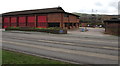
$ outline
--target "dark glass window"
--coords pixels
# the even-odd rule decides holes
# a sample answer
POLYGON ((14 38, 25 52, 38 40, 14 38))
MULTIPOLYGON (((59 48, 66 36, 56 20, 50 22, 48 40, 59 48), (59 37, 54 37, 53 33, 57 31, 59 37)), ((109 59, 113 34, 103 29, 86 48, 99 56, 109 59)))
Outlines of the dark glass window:
POLYGON ((69 15, 68 14, 64 14, 64 17, 68 17, 69 15))
POLYGON ((77 17, 78 20, 80 17, 77 17))

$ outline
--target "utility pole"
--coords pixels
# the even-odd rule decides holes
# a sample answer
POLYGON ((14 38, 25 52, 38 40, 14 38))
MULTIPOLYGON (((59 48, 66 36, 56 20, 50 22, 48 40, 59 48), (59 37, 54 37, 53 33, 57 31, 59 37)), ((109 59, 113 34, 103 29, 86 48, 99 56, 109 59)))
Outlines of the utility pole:
POLYGON ((96 23, 97 21, 98 16, 97 13, 97 9, 96 11, 96 23))
POLYGON ((91 23, 94 28, 94 25, 92 24, 94 20, 94 13, 93 15, 94 10, 92 9, 91 19, 91 23))

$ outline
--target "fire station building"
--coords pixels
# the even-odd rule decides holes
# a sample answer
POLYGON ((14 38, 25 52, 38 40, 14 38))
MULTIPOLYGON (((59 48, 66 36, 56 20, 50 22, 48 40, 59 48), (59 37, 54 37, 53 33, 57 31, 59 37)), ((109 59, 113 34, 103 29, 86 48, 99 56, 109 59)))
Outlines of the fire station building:
POLYGON ((19 11, 4 13, 2 14, 3 20, 2 18, 3 22, 2 20, 3 24, 2 22, 3 25, 2 26, 3 28, 12 27, 33 27, 42 28, 55 27, 68 28, 66 29, 74 28, 78 28, 79 26, 79 16, 71 13, 66 12, 60 7, 56 7, 54 8, 39 9, 33 10, 29 10, 19 11))

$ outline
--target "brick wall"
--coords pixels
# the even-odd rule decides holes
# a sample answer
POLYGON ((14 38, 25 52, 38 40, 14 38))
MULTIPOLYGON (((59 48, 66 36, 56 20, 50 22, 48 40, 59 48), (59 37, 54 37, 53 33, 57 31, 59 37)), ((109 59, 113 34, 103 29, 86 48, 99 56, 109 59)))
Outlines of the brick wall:
POLYGON ((52 14, 48 14, 48 20, 49 24, 51 22, 61 22, 61 13, 50 13, 52 14))
MULTIPOLYGON (((66 15, 66 13, 49 13, 49 14, 37 14, 36 16, 38 16, 38 17, 41 16, 42 21, 44 21, 49 23, 59 23, 60 24, 60 27, 64 28, 66 23, 71 23, 72 25, 69 25, 73 27, 79 23, 79 19, 75 16, 70 14, 67 14, 68 16, 65 16, 66 15), (44 19, 42 17, 47 17, 46 19, 44 19), (76 23, 77 23, 77 24, 76 23)), ((21 16, 21 19, 20 19, 20 16, 18 20, 19 21, 19 26, 23 27, 26 26, 26 21, 27 21, 27 27, 36 27, 36 23, 35 23, 36 21, 35 21, 35 18, 34 15, 25 15, 25 16, 31 16, 31 18, 27 17, 27 19, 26 18, 24 19, 22 18, 22 16, 21 16), (32 17, 33 17, 33 18, 32 17), (19 20, 20 19, 20 20, 19 20)), ((38 23, 37 26, 42 25, 43 26, 42 22, 41 24, 38 23)), ((45 23, 44 25, 46 25, 47 28, 47 24, 45 23)), ((39 19, 37 21, 40 21, 39 19)), ((10 23, 9 23, 10 24, 10 23)))
POLYGON ((77 17, 73 16, 74 15, 69 15, 69 19, 70 23, 76 23, 77 21, 77 17))
POLYGON ((79 23, 79 19, 76 18, 78 17, 71 15, 70 15, 67 17, 64 16, 64 12, 63 14, 59 13, 50 13, 52 14, 48 14, 48 22, 61 22, 62 21, 62 17, 63 17, 63 21, 64 23, 68 22, 73 23, 79 23))
POLYGON ((71 15, 68 15, 68 17, 65 17, 63 13, 63 21, 64 23, 68 22, 73 23, 79 23, 79 19, 75 16, 71 15))
POLYGON ((77 23, 81 22, 80 21, 80 19, 77 19, 77 23))
POLYGON ((120 23, 106 23, 106 27, 105 32, 111 34, 116 35, 120 35, 120 31, 119 26, 120 28, 120 23))
POLYGON ((69 22, 69 17, 64 17, 63 15, 63 22, 65 23, 69 22))

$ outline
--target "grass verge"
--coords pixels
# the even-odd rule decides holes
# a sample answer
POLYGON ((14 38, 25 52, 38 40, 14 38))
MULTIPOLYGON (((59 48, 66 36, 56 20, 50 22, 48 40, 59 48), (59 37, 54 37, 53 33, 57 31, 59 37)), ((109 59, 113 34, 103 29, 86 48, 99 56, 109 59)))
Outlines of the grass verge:
POLYGON ((0 47, 0 66, 2 63, 2 51, 0 47))
POLYGON ((2 64, 69 64, 64 62, 52 60, 44 58, 39 57, 26 54, 16 52, 4 50, 2 50, 2 56, 3 60, 2 58, 2 64))

